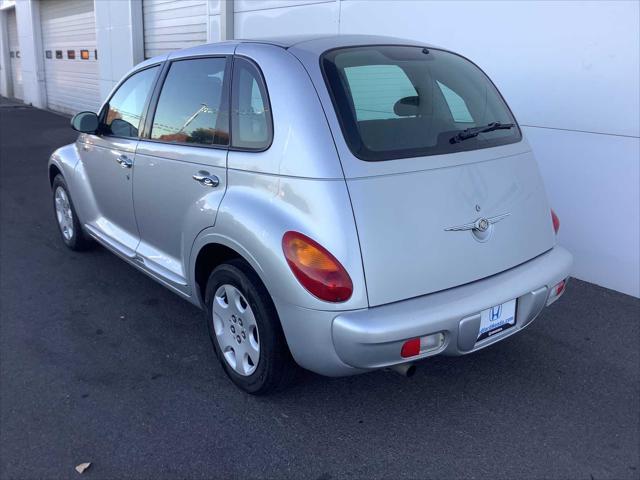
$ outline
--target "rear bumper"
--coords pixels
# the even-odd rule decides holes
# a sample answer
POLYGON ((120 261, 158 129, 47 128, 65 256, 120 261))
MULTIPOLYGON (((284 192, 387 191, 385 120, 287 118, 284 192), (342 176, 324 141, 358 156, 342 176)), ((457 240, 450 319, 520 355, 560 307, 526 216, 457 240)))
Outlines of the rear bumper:
POLYGON ((526 327, 539 315, 546 303, 549 289, 554 285, 568 276, 573 257, 563 248, 556 247, 550 251, 514 269, 474 283, 426 296, 362 311, 342 314, 334 319, 332 330, 335 349, 339 357, 347 364, 359 368, 378 368, 408 361, 400 355, 402 344, 408 339, 441 332, 445 336, 444 344, 439 349, 410 359, 414 361, 435 354, 460 355, 481 349, 516 333, 526 327), (476 344, 482 310, 509 300, 517 297, 516 325, 476 344))
POLYGON ((293 308, 278 308, 290 348, 295 359, 304 367, 325 375, 347 375, 421 359, 438 354, 463 355, 486 347, 520 331, 527 326, 540 314, 547 302, 549 289, 569 276, 572 260, 571 254, 561 246, 555 248, 515 268, 482 280, 444 291, 374 308, 339 313, 311 311, 302 312, 293 308), (481 310, 517 298, 516 325, 476 344, 481 310), (444 344, 438 349, 412 358, 404 358, 399 354, 405 340, 436 333, 444 333, 444 344))

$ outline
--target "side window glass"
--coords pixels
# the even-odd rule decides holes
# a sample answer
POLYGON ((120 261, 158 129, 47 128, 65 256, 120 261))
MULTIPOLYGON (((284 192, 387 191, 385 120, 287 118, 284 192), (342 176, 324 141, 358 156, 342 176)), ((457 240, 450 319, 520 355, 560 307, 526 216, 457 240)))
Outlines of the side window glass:
POLYGON ((146 69, 131 76, 122 84, 111 98, 106 106, 106 112, 103 118, 102 130, 105 135, 109 135, 121 137, 138 137, 140 123, 144 107, 148 97, 152 89, 159 66, 146 69))
POLYGON ((232 146, 238 148, 260 150, 268 148, 271 142, 273 128, 270 107, 265 86, 260 72, 252 62, 237 56, 234 61, 233 83, 232 88, 233 95, 232 104, 232 146))
POLYGON ((226 58, 201 58, 203 59, 181 60, 172 63, 166 78, 158 101, 151 131, 151 139, 175 143, 186 143, 204 145, 228 145, 229 138, 227 102, 224 87, 226 58))
POLYGON ((448 87, 440 82, 436 81, 444 97, 455 123, 474 123, 474 121, 464 99, 458 94, 448 87))
POLYGON ((396 65, 364 65, 360 66, 348 67, 344 69, 348 84, 354 104, 357 121, 399 118, 394 109, 397 102, 404 98, 418 96, 417 92, 411 81, 400 67, 396 65))

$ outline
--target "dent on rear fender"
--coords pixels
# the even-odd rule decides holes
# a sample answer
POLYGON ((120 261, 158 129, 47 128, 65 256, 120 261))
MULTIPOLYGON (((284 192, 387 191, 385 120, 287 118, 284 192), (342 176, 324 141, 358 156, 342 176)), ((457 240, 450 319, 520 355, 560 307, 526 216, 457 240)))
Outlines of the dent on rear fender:
POLYGON ((196 240, 191 256, 191 277, 194 282, 195 263, 198 253, 207 243, 220 243, 235 250, 249 262, 259 275, 272 297, 300 307, 317 310, 340 311, 367 307, 367 301, 363 270, 354 222, 345 182, 341 180, 332 181, 273 176, 241 171, 229 170, 228 188, 220 206, 215 226, 201 233, 196 240), (289 230, 301 232, 315 240, 326 248, 338 259, 348 272, 354 284, 353 296, 345 302, 333 303, 321 301, 305 290, 294 277, 284 257, 282 249, 282 236, 289 230))

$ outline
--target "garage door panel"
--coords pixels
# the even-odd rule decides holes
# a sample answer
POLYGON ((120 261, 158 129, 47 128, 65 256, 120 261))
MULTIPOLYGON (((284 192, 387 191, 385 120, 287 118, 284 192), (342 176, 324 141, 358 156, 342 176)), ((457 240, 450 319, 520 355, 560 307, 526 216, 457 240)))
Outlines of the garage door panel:
POLYGON ((96 44, 95 19, 92 0, 48 0, 41 3, 40 11, 43 51, 51 51, 51 58, 45 58, 45 80, 48 107, 54 110, 72 114, 84 110, 97 111, 100 105, 99 70, 95 54, 96 44), (81 50, 88 50, 90 59, 81 59, 81 50), (68 50, 74 50, 75 58, 68 58, 68 50), (62 51, 62 58, 58 59, 54 53, 58 50, 62 51))
POLYGON ((201 31, 206 31, 207 27, 206 23, 196 16, 197 17, 184 17, 172 18, 161 17, 152 20, 147 17, 148 21, 147 25, 149 25, 145 30, 145 35, 152 33, 164 33, 164 29, 169 28, 192 26, 198 26, 201 31))
POLYGON ((176 21, 190 19, 196 22, 202 23, 202 19, 201 16, 206 15, 206 10, 205 10, 197 6, 195 7, 191 7, 184 9, 180 8, 180 9, 162 11, 149 13, 148 11, 146 14, 147 21, 154 22, 161 20, 166 20, 168 15, 170 15, 172 20, 176 21))
POLYGON ((179 0, 175 1, 153 0, 143 0, 143 14, 145 58, 168 53, 172 51, 205 43, 207 38, 207 0, 179 0))
POLYGON ((93 10, 93 2, 82 0, 71 0, 61 3, 62 0, 48 0, 41 2, 47 10, 47 17, 52 20, 76 16, 86 14, 92 14, 93 10))
POLYGON ((183 43, 188 43, 193 41, 193 33, 171 33, 173 34, 161 35, 153 37, 149 37, 149 43, 160 43, 168 41, 169 42, 174 43, 178 42, 183 43))
POLYGON ((61 73, 53 75, 50 78, 52 82, 52 86, 55 85, 61 90, 75 91, 84 90, 90 91, 94 94, 93 89, 100 84, 94 77, 88 74, 84 74, 81 72, 73 73, 75 72, 70 72, 66 73, 61 73), (69 82, 74 82, 74 87, 70 90, 67 86, 69 82))
POLYGON ((94 29, 86 27, 86 21, 77 25, 70 25, 63 30, 57 29, 43 29, 43 35, 46 35, 47 38, 54 41, 61 40, 70 39, 75 40, 79 35, 81 36, 90 37, 95 35, 94 29))
MULTIPOLYGON (((172 2, 167 2, 163 4, 153 3, 145 6, 145 14, 154 15, 158 14, 161 15, 165 12, 171 11, 175 13, 187 12, 190 15, 206 14, 206 4, 201 0, 180 0, 172 2)), ((180 14, 181 17, 186 15, 180 14)))
POLYGON ((203 29, 203 26, 199 24, 194 24, 190 25, 173 25, 165 27, 156 31, 146 33, 145 38, 161 38, 165 35, 184 34, 202 34, 206 35, 206 29, 203 29))
MULTIPOLYGON (((80 25, 85 27, 90 28, 91 24, 87 25, 87 21, 93 23, 94 16, 93 11, 81 14, 73 13, 64 17, 47 17, 47 22, 45 26, 48 30, 57 30, 64 31, 66 28, 80 25)), ((48 7, 44 6, 44 9, 48 11, 48 7)))

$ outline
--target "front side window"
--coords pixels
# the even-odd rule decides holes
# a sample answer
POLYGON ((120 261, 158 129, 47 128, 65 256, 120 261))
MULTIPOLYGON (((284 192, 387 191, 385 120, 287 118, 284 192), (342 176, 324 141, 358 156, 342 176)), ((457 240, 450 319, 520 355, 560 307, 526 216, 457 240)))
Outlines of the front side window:
POLYGON ((353 154, 360 159, 374 161, 449 153, 503 145, 520 141, 521 133, 509 109, 492 83, 479 68, 459 55, 437 49, 405 46, 364 46, 331 50, 322 55, 321 64, 329 91, 346 141, 353 154))
POLYGON ((148 97, 152 89, 159 67, 155 66, 136 73, 129 77, 117 90, 106 105, 101 129, 104 134, 110 136, 137 138, 144 108, 148 97))
POLYGON ((196 59, 173 61, 164 82, 157 106, 151 131, 151 139, 174 143, 185 143, 197 145, 228 145, 229 138, 228 117, 228 110, 225 92, 225 71, 227 62, 225 58, 203 58, 196 59))
POLYGON ((237 56, 234 61, 233 82, 232 90, 233 94, 232 107, 232 146, 240 149, 263 150, 270 146, 272 134, 272 119, 265 86, 260 73, 256 66, 250 61, 237 56))

